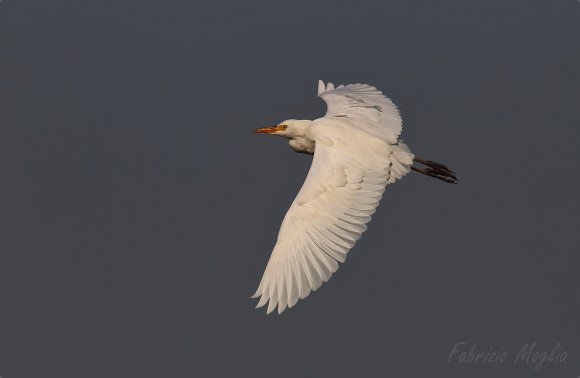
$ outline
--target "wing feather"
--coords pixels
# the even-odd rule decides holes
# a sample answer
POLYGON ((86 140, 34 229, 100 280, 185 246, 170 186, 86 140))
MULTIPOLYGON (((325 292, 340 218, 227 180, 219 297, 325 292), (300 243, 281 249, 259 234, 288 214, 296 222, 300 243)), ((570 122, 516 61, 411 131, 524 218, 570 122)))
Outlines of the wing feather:
POLYGON ((319 81, 319 87, 318 96, 326 102, 328 108, 325 117, 346 117, 354 121, 356 127, 358 127, 371 135, 392 143, 396 143, 402 130, 402 119, 398 110, 394 103, 375 87, 365 84, 350 84, 345 86, 341 85, 335 88, 330 82, 325 89, 323 81, 319 81))
POLYGON ((386 185, 408 172, 413 157, 406 147, 399 143, 394 145, 363 130, 350 127, 348 141, 324 134, 324 139, 317 140, 314 157, 310 170, 302 187, 283 220, 276 244, 254 297, 260 297, 257 307, 261 307, 268 303, 267 313, 271 313, 277 306, 279 313, 295 305, 298 300, 306 298, 311 291, 315 291, 337 271, 339 264, 345 261, 348 253, 365 230, 382 197, 386 185))

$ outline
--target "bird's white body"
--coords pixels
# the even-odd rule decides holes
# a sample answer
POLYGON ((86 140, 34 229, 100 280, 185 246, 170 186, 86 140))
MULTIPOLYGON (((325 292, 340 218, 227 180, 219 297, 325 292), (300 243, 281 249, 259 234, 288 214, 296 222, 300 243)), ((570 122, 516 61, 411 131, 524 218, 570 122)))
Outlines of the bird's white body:
POLYGON ((328 113, 323 117, 313 121, 303 120, 289 120, 268 132, 288 138, 291 148, 298 152, 314 154, 313 162, 304 184, 289 209, 280 228, 278 239, 254 297, 261 297, 257 307, 268 305, 267 312, 271 313, 277 306, 280 313, 317 289, 338 269, 338 262, 344 262, 349 251, 361 236, 377 207, 386 186, 410 172, 414 156, 405 144, 397 140, 403 126, 400 115, 393 103, 375 88, 361 84, 335 87, 330 83, 326 86, 320 81, 318 95, 328 103, 328 113))

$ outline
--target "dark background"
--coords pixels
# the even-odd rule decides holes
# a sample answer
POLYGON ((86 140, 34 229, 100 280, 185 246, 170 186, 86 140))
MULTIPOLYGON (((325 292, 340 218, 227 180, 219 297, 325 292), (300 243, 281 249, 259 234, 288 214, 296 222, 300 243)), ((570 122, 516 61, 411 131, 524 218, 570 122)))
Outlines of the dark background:
POLYGON ((182 377, 576 377, 580 376, 579 131, 580 2, 573 0, 433 1, 429 0, 323 1, 53 1, 1 0, 0 7, 0 370, 1 378, 182 377), (324 103, 315 97, 318 78, 339 83, 364 82, 380 87, 400 107, 404 120, 403 138, 417 155, 444 162, 460 174, 461 184, 453 186, 413 173, 389 187, 369 229, 336 274, 321 289, 280 316, 253 309, 257 301, 248 299, 257 287, 284 214, 305 178, 311 157, 292 152, 283 139, 249 134, 251 129, 293 118, 317 118, 325 113, 324 103), (484 350, 502 348, 511 354, 504 364, 446 363, 453 344, 463 341, 484 350), (536 341, 540 352, 562 343, 568 363, 545 364, 540 371, 511 361, 523 343, 536 341))

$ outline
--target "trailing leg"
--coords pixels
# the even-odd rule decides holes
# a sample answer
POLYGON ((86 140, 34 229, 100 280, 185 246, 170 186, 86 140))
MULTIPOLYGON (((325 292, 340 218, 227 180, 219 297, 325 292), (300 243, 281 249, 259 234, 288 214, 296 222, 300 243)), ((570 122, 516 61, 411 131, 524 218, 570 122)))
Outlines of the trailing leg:
POLYGON ((415 156, 414 161, 424 165, 427 167, 418 167, 412 166, 411 168, 412 170, 428 176, 436 178, 448 183, 456 184, 458 180, 452 171, 444 165, 440 163, 429 160, 426 160, 415 156))

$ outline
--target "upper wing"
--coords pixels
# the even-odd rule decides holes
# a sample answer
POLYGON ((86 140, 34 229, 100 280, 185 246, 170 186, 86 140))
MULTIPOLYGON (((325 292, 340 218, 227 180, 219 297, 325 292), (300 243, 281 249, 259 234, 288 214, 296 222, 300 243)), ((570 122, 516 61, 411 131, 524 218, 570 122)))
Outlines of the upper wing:
POLYGON ((312 164, 304 184, 284 218, 276 243, 259 286, 253 297, 261 296, 257 307, 263 306, 269 301, 267 312, 272 312, 278 305, 278 314, 295 304, 299 298, 304 298, 326 281, 338 268, 338 262, 344 262, 348 252, 366 229, 366 225, 378 205, 387 184, 409 172, 413 156, 404 144, 392 145, 350 127, 351 131, 346 140, 330 136, 322 136, 316 140, 316 148, 312 164))
POLYGON ((354 125, 372 135, 393 144, 397 142, 398 137, 402 130, 402 120, 399 111, 392 101, 376 88, 365 84, 357 84, 341 85, 335 88, 332 83, 328 83, 326 87, 322 81, 319 81, 318 94, 327 104, 328 109, 325 117, 346 117, 352 120, 354 125))

